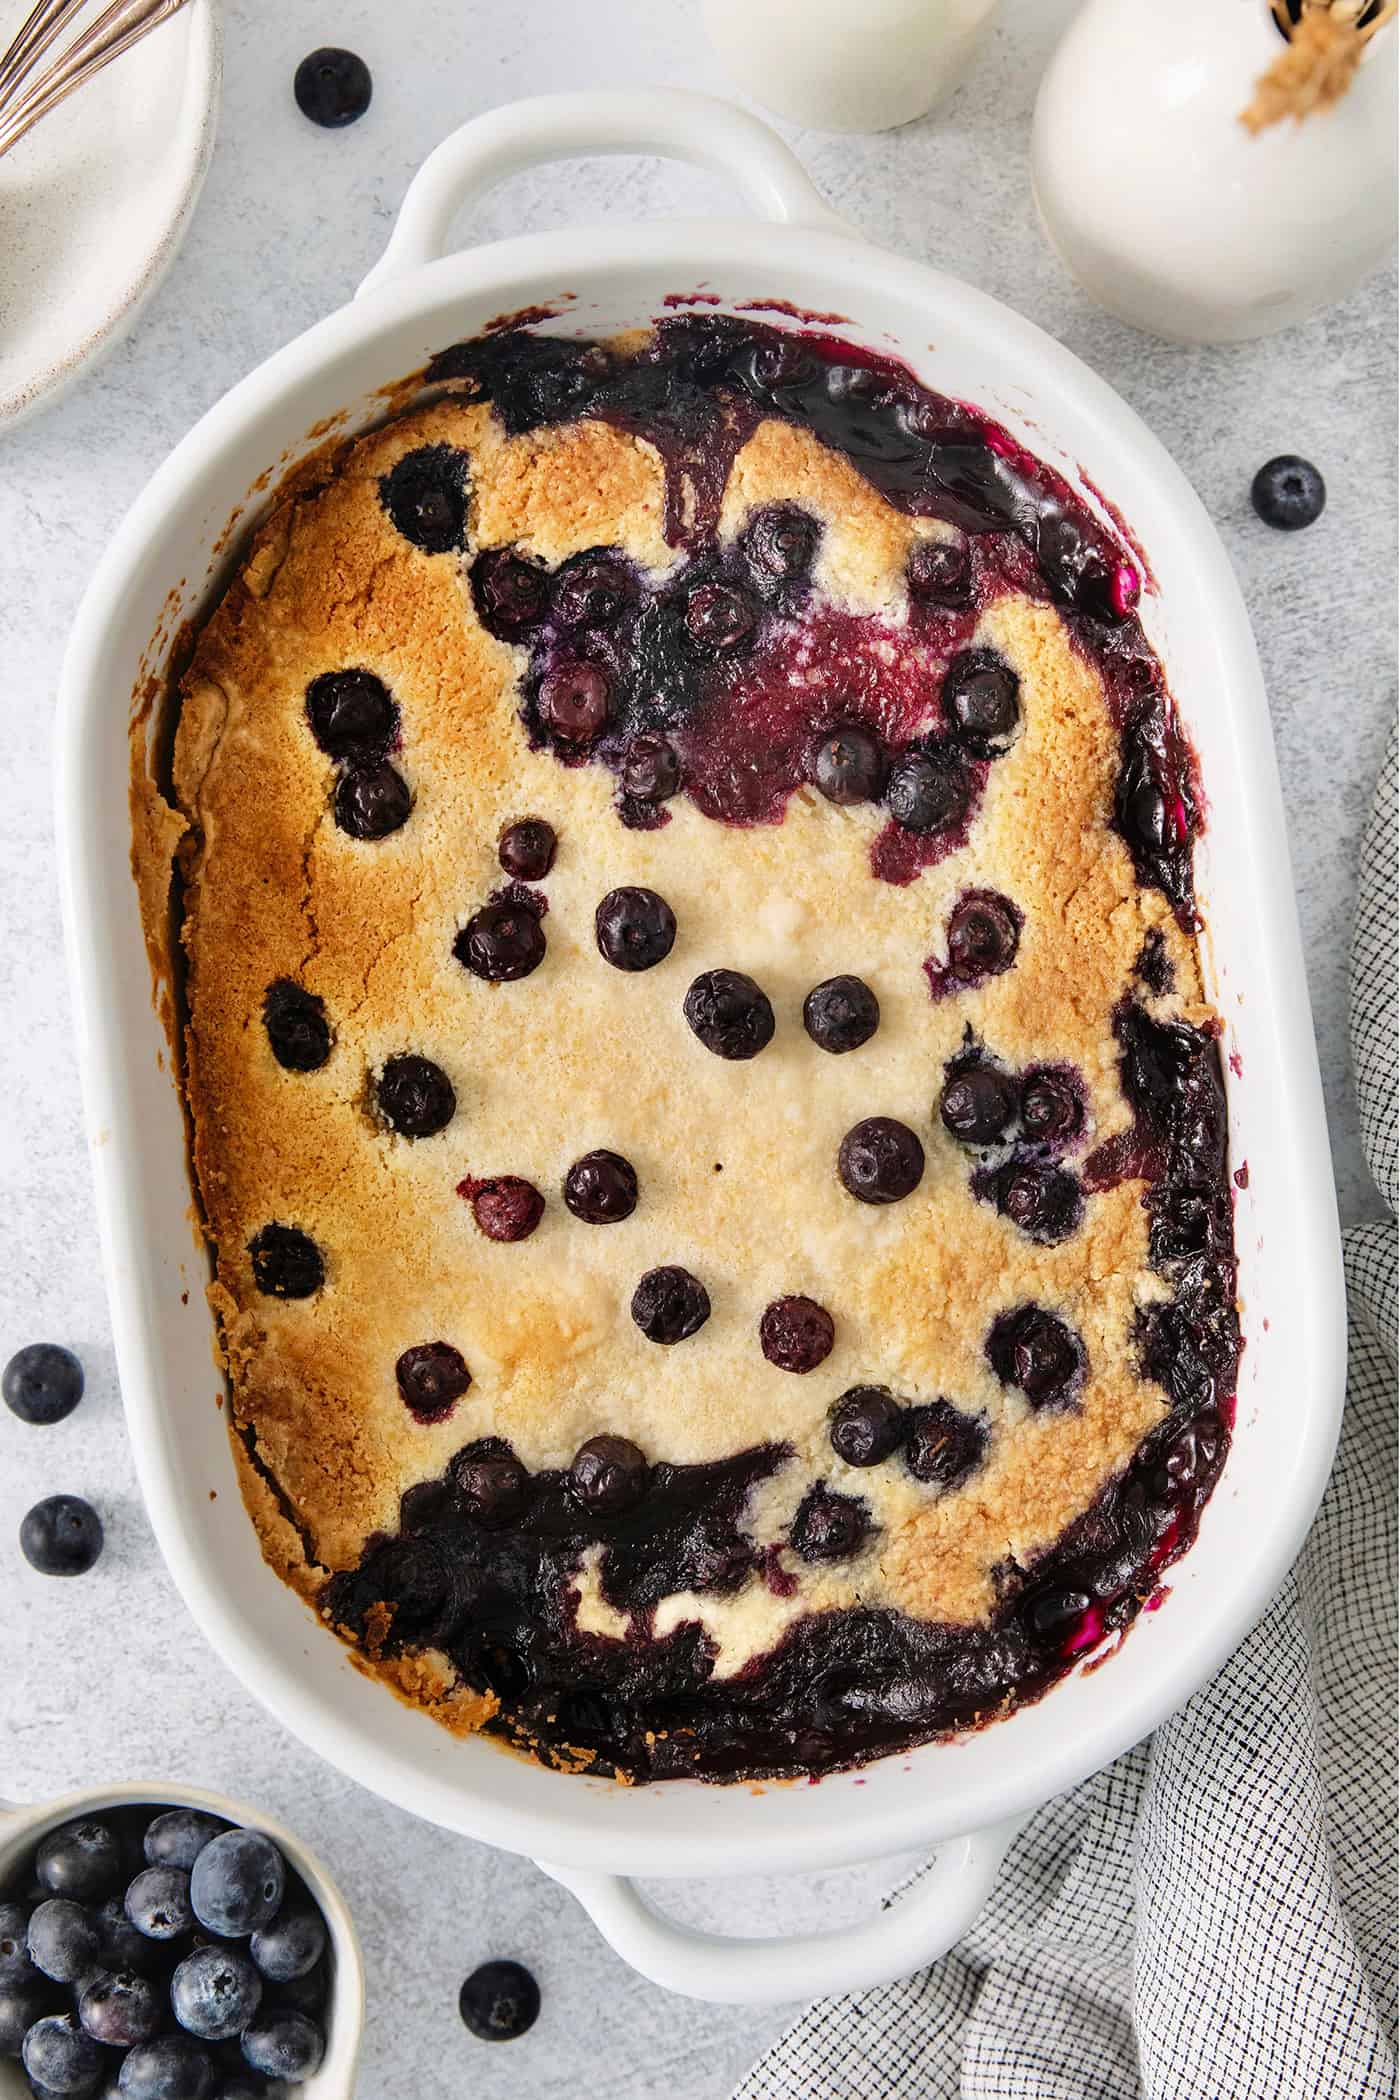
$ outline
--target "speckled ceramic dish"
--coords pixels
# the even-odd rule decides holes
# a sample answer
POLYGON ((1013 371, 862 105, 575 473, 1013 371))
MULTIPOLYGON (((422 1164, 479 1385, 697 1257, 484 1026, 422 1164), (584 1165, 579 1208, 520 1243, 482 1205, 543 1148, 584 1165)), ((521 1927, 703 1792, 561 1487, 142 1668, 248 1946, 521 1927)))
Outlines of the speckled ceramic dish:
MULTIPOLYGON (((0 430, 57 396, 81 370, 126 333, 173 260, 200 193, 216 133, 221 77, 221 36, 217 0, 192 0, 192 4, 113 63, 42 121, 0 163, 0 430)), ((6 47, 25 17, 29 0, 0 0, 0 50, 6 47)))

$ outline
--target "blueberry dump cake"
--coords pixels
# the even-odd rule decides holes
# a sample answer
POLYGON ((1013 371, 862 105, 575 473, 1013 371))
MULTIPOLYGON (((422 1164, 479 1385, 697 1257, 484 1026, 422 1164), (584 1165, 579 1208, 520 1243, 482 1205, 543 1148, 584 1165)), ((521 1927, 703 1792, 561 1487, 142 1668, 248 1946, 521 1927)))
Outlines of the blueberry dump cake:
POLYGON ((553 1766, 635 1779, 811 1774, 990 1721, 1043 1692, 1091 1647, 1132 1620, 1193 1532, 1226 1456, 1240 1341, 1217 1022, 1202 993, 1191 860, 1201 812, 1192 759, 1136 613, 1139 574, 1108 528, 1001 428, 851 343, 715 316, 670 315, 647 334, 598 344, 512 328, 443 351, 410 409, 326 458, 272 513, 205 627, 180 682, 164 779, 141 786, 138 860, 153 938, 173 888, 185 1089, 242 1485, 266 1555, 375 1675, 459 1733, 483 1729, 553 1766))

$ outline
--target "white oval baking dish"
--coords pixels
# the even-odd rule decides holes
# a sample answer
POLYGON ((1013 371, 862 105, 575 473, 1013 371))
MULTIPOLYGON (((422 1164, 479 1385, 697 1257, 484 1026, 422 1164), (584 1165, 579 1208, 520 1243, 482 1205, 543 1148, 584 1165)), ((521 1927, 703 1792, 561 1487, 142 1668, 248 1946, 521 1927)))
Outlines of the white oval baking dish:
POLYGON ((1020 1819, 1142 1738, 1209 1678, 1262 1613, 1298 1550, 1324 1486, 1336 1438, 1344 1367, 1344 1305, 1331 1174, 1268 710, 1247 617, 1223 550, 1196 496, 1158 443, 1113 392, 1052 339, 979 291, 867 245, 825 209, 785 147, 747 115, 699 97, 664 93, 546 97, 489 114, 448 139, 413 182, 386 255, 355 302, 283 349, 212 409, 161 468, 117 532, 89 589, 68 652, 60 701, 58 803, 70 967, 117 1354, 141 1483, 172 1574, 212 1644, 278 1718, 334 1764, 416 1814, 550 1864, 625 1957, 660 1983, 704 1997, 762 2002, 847 1990, 909 1972, 945 1950, 979 1908, 1020 1819), (327 417, 355 429, 381 408, 375 392, 502 312, 569 299, 556 326, 597 335, 648 322, 668 295, 701 288, 725 307, 756 298, 848 316, 846 332, 905 358, 929 386, 982 406, 1074 482, 1130 519, 1157 580, 1143 610, 1199 756, 1211 818, 1198 859, 1212 993, 1226 1021, 1234 1162, 1250 1164, 1237 1215, 1246 1337, 1235 1448, 1193 1548, 1108 1668, 1077 1671, 1041 1702, 982 1732, 805 1786, 632 1788, 549 1772, 478 1741, 459 1742, 364 1679, 263 1562, 237 1492, 211 1358, 203 1256, 191 1238, 185 1130, 151 996, 129 858, 126 780, 129 697, 177 624, 209 599, 230 519, 252 520, 267 499, 258 477, 323 440, 327 417), (764 223, 711 220, 540 234, 444 255, 454 213, 492 183, 530 163, 618 150, 662 152, 730 172, 764 223), (651 1911, 624 1876, 702 1876, 828 1868, 920 1845, 943 1847, 935 1873, 860 1929, 793 1941, 720 1940, 686 1934, 651 1911))

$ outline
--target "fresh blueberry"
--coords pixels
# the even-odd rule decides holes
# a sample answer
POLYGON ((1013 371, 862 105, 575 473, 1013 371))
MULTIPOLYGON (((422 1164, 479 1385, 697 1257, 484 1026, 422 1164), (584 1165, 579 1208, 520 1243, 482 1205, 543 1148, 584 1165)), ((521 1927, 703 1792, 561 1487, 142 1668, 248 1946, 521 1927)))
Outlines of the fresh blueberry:
POLYGON ((523 1511, 530 1493, 530 1480, 526 1469, 502 1438, 479 1438, 454 1455, 448 1470, 454 1487, 470 1514, 490 1529, 510 1522, 523 1511))
POLYGON ((810 759, 810 775, 819 792, 829 801, 839 806, 849 806, 877 799, 884 785, 886 764, 879 741, 868 732, 856 726, 845 726, 825 733, 813 746, 810 759))
POLYGON ((1061 1144, 1078 1131, 1082 1117, 1081 1100, 1072 1077, 1063 1068, 1039 1067, 1027 1073, 1023 1081, 1021 1097, 1021 1120, 1026 1137, 1040 1144, 1061 1144))
POLYGON ((329 1994, 327 1964, 323 1959, 304 1975, 279 1983, 276 1995, 278 2003, 316 2018, 323 2013, 329 1994))
POLYGON ((324 2056, 324 2038, 318 2025, 300 2012, 279 2010, 272 2012, 245 2030, 242 2037, 243 2054, 250 2067, 268 2078, 292 2085, 302 2084, 314 2075, 324 2056))
POLYGON ((841 1055, 860 1047, 872 1037, 879 1026, 880 1009, 877 997, 865 982, 854 975, 842 975, 824 981, 807 994, 803 1007, 804 1027, 811 1040, 819 1047, 832 1054, 841 1055))
POLYGON ((395 1134, 414 1140, 438 1134, 451 1120, 456 1110, 456 1093, 448 1076, 436 1063, 417 1054, 402 1054, 387 1060, 374 1086, 379 1113, 395 1134))
POLYGON ((52 1994, 45 1986, 42 1979, 31 1969, 27 1979, 13 1975, 0 1979, 0 2057, 16 2057, 20 2055, 26 2034, 48 2011, 52 2003, 52 1994))
POLYGON ((498 640, 517 642, 543 618, 547 604, 549 579, 545 569, 508 549, 494 548, 480 554, 471 567, 471 586, 474 606, 481 625, 498 640))
POLYGON ((606 1517, 617 1516, 638 1502, 645 1489, 649 1470, 644 1453, 630 1440, 611 1434, 599 1434, 581 1445, 568 1471, 569 1489, 580 1506, 591 1515, 606 1517))
POLYGON ((69 1578, 87 1573, 95 1564, 103 1551, 104 1537, 102 1522, 93 1508, 84 1499, 65 1493, 46 1498, 32 1507, 21 1521, 18 1540, 27 1563, 41 1574, 69 1578))
POLYGON ((925 1169, 925 1154, 921 1141, 909 1127, 889 1117, 868 1117, 853 1127, 842 1140, 838 1154, 838 1174, 846 1190, 860 1202, 883 1206, 904 1199, 919 1185, 925 1169))
POLYGON ((734 970, 718 969, 701 974, 692 983, 683 1002, 686 1021, 699 1041, 716 1055, 731 1061, 749 1060, 760 1053, 771 1041, 775 1028, 774 1011, 766 995, 750 977, 734 970))
POLYGON ((265 1295, 289 1299, 308 1298, 321 1288, 325 1275, 324 1260, 314 1241, 301 1229, 274 1222, 263 1227, 248 1244, 256 1288, 265 1295))
POLYGON ((948 1132, 964 1144, 991 1145, 1003 1137, 1015 1117, 1017 1102, 1014 1082, 990 1064, 978 1061, 954 1066, 947 1074, 940 1098, 940 1117, 948 1132))
POLYGON ((250 1953, 259 1970, 269 1981, 282 1985, 305 1976, 314 1969, 326 1947, 326 1928, 320 1912, 306 1904, 285 1906, 268 1925, 254 1932, 250 1942, 250 1953))
POLYGON ((541 2004, 539 1986, 528 1970, 515 1961, 495 1960, 480 1965, 463 1983, 459 1997, 459 2010, 463 2022, 474 2036, 485 2041, 504 2041, 517 2038, 534 2026, 541 2004))
POLYGON ((190 1899, 191 1872, 172 1866, 149 1866, 136 1875, 126 1891, 125 1908, 128 1919, 147 1939, 165 1942, 192 1928, 195 1919, 190 1899))
POLYGON ((813 564, 820 528, 815 520, 795 505, 780 503, 753 512, 742 534, 741 548, 755 586, 767 598, 806 578, 813 564))
POLYGON ((1020 722, 1019 679, 1008 663, 993 649, 977 649, 962 652, 953 659, 943 683, 942 701, 950 729, 963 743, 982 756, 1004 751, 1020 722))
POLYGON ((790 1543, 802 1559, 810 1563, 828 1562, 849 1558, 860 1549, 870 1528, 868 1510, 863 1501, 832 1491, 819 1483, 811 1487, 799 1505, 790 1528, 790 1543))
POLYGON ((458 960, 474 974, 491 982, 517 981, 535 971, 546 953, 546 938, 538 914, 520 901, 504 898, 489 903, 479 909, 455 938, 453 951, 458 960))
POLYGON ((471 1374, 460 1352, 447 1342, 437 1341, 416 1345, 404 1351, 397 1360, 395 1368, 396 1380, 404 1403, 417 1421, 428 1424, 444 1420, 471 1385, 471 1374))
POLYGON ((286 978, 274 981, 266 991, 263 1008, 263 1020, 272 1054, 280 1066, 290 1071, 305 1072, 323 1067, 330 1054, 332 1039, 323 1001, 286 978))
POLYGON ((1084 1375, 1085 1359, 1083 1344, 1063 1320, 1041 1308, 1029 1304, 998 1316, 987 1337, 986 1357, 1001 1383, 1020 1389, 1031 1406, 1037 1408, 1069 1398, 1084 1375))
POLYGON ((984 1423, 961 1412, 942 1399, 909 1411, 904 1460, 911 1474, 921 1482, 951 1488, 960 1485, 982 1462, 988 1438, 984 1423))
POLYGON ((206 1930, 227 1937, 244 1937, 268 1922, 276 1914, 282 1899, 286 1870, 276 1846, 260 1832, 235 1828, 221 1834, 201 1851, 190 1878, 190 1898, 194 1914, 206 1930))
POLYGON ((20 1348, 6 1364, 0 1386, 6 1406, 21 1420, 35 1426, 50 1426, 66 1418, 80 1402, 84 1389, 84 1371, 76 1355, 58 1344, 36 1343, 20 1348))
POLYGON ((636 1172, 630 1162, 615 1153, 602 1148, 584 1155, 569 1168, 563 1184, 564 1204, 575 1217, 592 1224, 619 1222, 632 1214, 638 1202, 638 1185, 636 1172))
POLYGON ((27 1939, 30 1910, 28 1905, 16 1901, 0 1902, 0 1984, 21 1980, 34 1981, 34 1968, 28 1952, 27 1939))
POLYGON ((536 1187, 525 1178, 514 1176, 500 1176, 485 1180, 462 1183, 459 1192, 469 1194, 476 1224, 486 1237, 498 1242, 511 1243, 528 1238, 537 1227, 544 1213, 544 1199, 536 1187))
POLYGON ((1038 1244, 1051 1245, 1066 1239, 1077 1229, 1083 1214, 1083 1195, 1078 1181, 1064 1170, 1031 1162, 1010 1162, 994 1179, 993 1190, 998 1211, 1038 1244))
POLYGON ((225 2040, 241 2033, 256 2015, 262 1998, 262 1980, 251 1958, 240 1951, 209 1945, 196 1948, 174 1971, 170 1989, 171 2007, 180 2026, 202 2040, 225 2040))
POLYGON ((55 1982, 73 1984, 90 1976, 99 1961, 102 1940, 96 1922, 84 1907, 68 1898, 51 1897, 38 1904, 28 1922, 27 1949, 33 1966, 55 1982))
POLYGON ((681 763, 674 746, 668 738, 658 733, 644 733, 631 738, 620 771, 621 786, 626 794, 641 802, 653 804, 669 800, 678 792, 682 779, 681 763))
POLYGON ((100 1937, 99 1963, 107 1972, 130 1971, 146 1975, 159 1961, 156 1945, 139 1932, 126 1915, 123 1892, 108 1898, 92 1912, 100 1937))
POLYGON ((382 679, 360 667, 320 674, 306 687, 305 706, 312 733, 321 749, 336 760, 366 762, 383 756, 398 728, 398 709, 382 679))
POLYGON ((920 602, 948 609, 961 609, 971 601, 971 567, 969 550, 965 541, 921 538, 911 546, 906 571, 907 586, 911 596, 920 602))
POLYGON ((112 1893, 121 1878, 124 1857, 119 1839, 107 1824, 97 1819, 84 1819, 63 1825, 47 1834, 38 1847, 34 1869, 40 1884, 49 1894, 88 1904, 112 1893))
POLYGON ((519 881, 540 881, 551 871, 557 848, 557 836, 552 826, 543 819, 522 819, 510 825, 502 832, 498 847, 499 862, 505 872, 519 881))
POLYGON ((610 891, 600 902, 595 913, 595 937, 599 951, 610 964, 623 971, 640 972, 656 966, 669 955, 676 939, 677 923, 671 907, 656 892, 643 887, 627 886, 610 891))
POLYGON ((143 1840, 143 1853, 148 1865, 175 1867, 190 1871, 204 1846, 231 1826, 223 1819, 195 1808, 179 1807, 162 1813, 154 1818, 147 1827, 143 1840))
POLYGON ((740 591, 720 583, 709 582, 696 585, 688 593, 685 605, 685 627, 693 642, 708 653, 719 655, 730 654, 739 648, 752 633, 755 617, 753 609, 740 591))
POLYGON ((951 828, 964 819, 970 802, 971 788, 964 766, 952 752, 936 747, 930 751, 909 751, 895 761, 887 781, 884 800, 891 816, 903 829, 922 834, 951 828))
POLYGON ((379 483, 380 500, 397 530, 413 544, 432 555, 459 549, 464 545, 469 477, 465 455, 451 445, 439 444, 420 448, 405 454, 379 483))
POLYGON ((137 2045, 128 2053, 118 2074, 118 2092, 123 2100, 210 2100, 214 2086, 214 2071, 210 2055, 198 2042, 184 2035, 166 2035, 137 2045))
POLYGON ((125 2049, 154 2036, 160 2029, 164 2007, 162 1992, 154 1982, 136 1972, 121 1971, 98 1976, 83 1991, 78 2010, 80 2024, 96 2042, 125 2049))
POLYGON ((605 550, 586 550, 565 562, 556 574, 550 604, 557 623, 566 628, 605 627, 615 621, 636 596, 633 576, 620 557, 605 550))
POLYGON ((947 925, 948 973, 961 984, 971 985, 1010 969, 1018 952, 1022 915, 1008 899, 991 891, 967 892, 954 907, 947 925))
POLYGON ((340 777, 334 796, 334 813, 337 826, 350 836, 363 841, 377 840, 392 834, 406 823, 412 809, 412 798, 406 783, 396 769, 386 761, 348 768, 340 777))
POLYGON ((765 1310, 760 1321, 760 1342, 763 1355, 773 1366, 798 1374, 809 1373, 824 1361, 834 1347, 835 1329, 831 1315, 816 1301, 801 1295, 790 1295, 774 1300, 765 1310))
POLYGON ((53 2094, 74 2095, 89 2093, 104 2069, 105 2060, 99 2044, 83 2031, 73 2013, 41 2017, 25 2035, 21 2053, 25 2071, 34 2084, 53 2094))
POLYGON ((644 1274, 635 1288, 631 1302, 631 1315, 636 1325, 649 1340, 662 1345, 671 1345, 690 1337, 709 1319, 711 1307, 708 1294, 703 1284, 690 1272, 676 1265, 663 1265, 644 1274))
POLYGON ((835 1404, 830 1417, 829 1437, 833 1450, 847 1464, 861 1468, 879 1464, 890 1457, 902 1441, 904 1430, 904 1411, 887 1389, 872 1386, 850 1388, 835 1404))
POLYGON ((1326 503, 1326 487, 1322 476, 1311 463, 1296 455, 1280 455, 1270 460, 1256 472, 1251 488, 1251 499, 1256 512, 1263 522, 1279 530, 1294 531, 1311 525, 1321 515, 1326 503))
POLYGON ((307 55, 298 66, 293 80, 296 103, 306 117, 323 128, 343 128, 363 116, 371 104, 372 82, 368 67, 356 54, 339 47, 321 47, 307 55))
POLYGON ((539 683, 537 706, 540 719, 555 736, 570 744, 588 742, 602 730, 611 714, 611 693, 608 678, 596 664, 579 660, 564 659, 547 672, 539 683))

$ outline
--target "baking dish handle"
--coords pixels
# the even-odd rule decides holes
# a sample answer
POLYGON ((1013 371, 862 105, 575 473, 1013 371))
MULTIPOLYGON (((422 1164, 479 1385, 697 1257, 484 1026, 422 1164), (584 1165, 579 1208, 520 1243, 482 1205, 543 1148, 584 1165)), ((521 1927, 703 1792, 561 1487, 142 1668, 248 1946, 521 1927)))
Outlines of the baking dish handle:
POLYGON ((1024 1823, 1020 1818, 942 1844, 927 1869, 866 1924, 788 1938, 731 1937, 688 1928, 658 1914, 628 1877, 538 1864, 576 1897, 615 1953, 649 1980, 671 1991, 712 2002, 761 2005, 845 1995, 891 1983, 941 1958, 960 1939, 986 1903, 1009 1847, 1024 1823))
POLYGON ((602 92, 561 93, 520 100, 488 112, 462 126, 435 149, 409 185, 385 254, 359 287, 361 294, 449 253, 451 228, 458 213, 500 182, 531 167, 563 159, 610 154, 654 154, 699 165, 733 180, 755 213, 773 223, 852 234, 853 230, 827 208, 796 158, 770 129, 742 110, 717 99, 684 91, 659 89, 642 93, 602 92))

